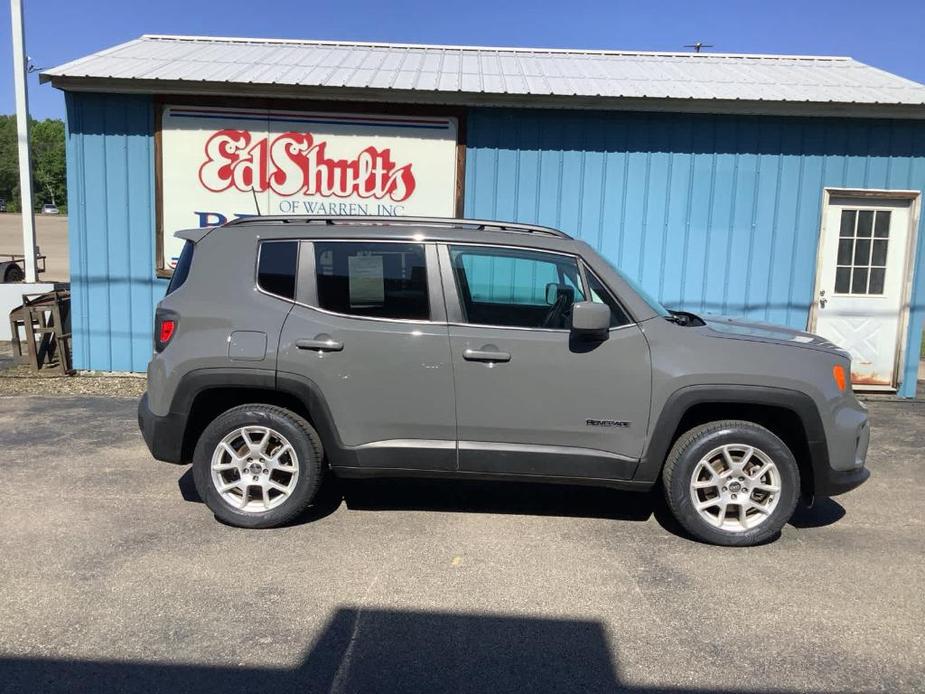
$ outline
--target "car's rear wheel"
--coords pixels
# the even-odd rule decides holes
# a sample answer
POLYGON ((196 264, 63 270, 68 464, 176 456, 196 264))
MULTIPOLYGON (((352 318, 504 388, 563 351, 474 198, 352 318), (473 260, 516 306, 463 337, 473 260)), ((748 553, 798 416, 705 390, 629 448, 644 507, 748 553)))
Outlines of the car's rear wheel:
POLYGON ((759 544, 777 535, 793 513, 799 496, 800 484, 799 470, 792 453, 783 441, 769 430, 752 422, 729 420, 713 422, 693 428, 678 439, 668 456, 663 473, 664 490, 669 506, 678 522, 694 537, 713 544, 740 546, 759 544))
POLYGON ((275 527, 291 521, 310 505, 321 482, 323 450, 317 433, 305 419, 283 408, 260 404, 247 404, 228 410, 208 425, 200 437, 194 453, 193 466, 195 485, 200 496, 219 519, 231 525, 249 528, 275 527))

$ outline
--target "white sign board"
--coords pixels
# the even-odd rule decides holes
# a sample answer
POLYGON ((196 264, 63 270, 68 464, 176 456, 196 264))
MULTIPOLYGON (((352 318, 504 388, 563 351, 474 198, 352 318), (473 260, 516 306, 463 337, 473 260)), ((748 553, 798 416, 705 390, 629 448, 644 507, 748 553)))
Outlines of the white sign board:
POLYGON ((183 244, 172 236, 178 229, 211 226, 239 217, 260 214, 304 215, 455 216, 457 120, 449 117, 423 117, 176 106, 166 106, 163 111, 161 137, 161 269, 173 269, 183 244))

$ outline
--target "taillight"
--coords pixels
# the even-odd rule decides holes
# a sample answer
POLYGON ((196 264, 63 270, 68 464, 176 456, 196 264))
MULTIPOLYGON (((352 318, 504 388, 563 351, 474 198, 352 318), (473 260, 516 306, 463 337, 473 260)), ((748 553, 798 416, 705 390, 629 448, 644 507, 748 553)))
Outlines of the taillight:
POLYGON ((165 348, 175 334, 178 323, 178 317, 173 312, 157 309, 155 317, 155 349, 158 353, 165 348))
POLYGON ((164 344, 169 342, 174 332, 176 325, 176 321, 172 319, 165 319, 161 321, 158 341, 164 344))

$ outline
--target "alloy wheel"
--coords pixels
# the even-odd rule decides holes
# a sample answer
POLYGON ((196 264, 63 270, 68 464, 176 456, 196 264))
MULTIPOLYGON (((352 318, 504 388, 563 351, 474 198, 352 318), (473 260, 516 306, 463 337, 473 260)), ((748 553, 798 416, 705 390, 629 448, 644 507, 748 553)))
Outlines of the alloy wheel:
POLYGON ((781 476, 777 466, 768 455, 756 447, 745 444, 734 443, 717 447, 702 457, 695 467, 690 481, 690 493, 694 508, 701 518, 711 525, 724 531, 739 532, 750 530, 764 523, 778 505, 781 489, 781 476))
POLYGON ((237 510, 247 513, 261 513, 277 507, 286 501, 294 491, 299 478, 299 462, 296 452, 288 440, 276 430, 262 426, 244 426, 234 430, 223 438, 215 448, 211 461, 211 477, 214 486, 223 500, 237 510))

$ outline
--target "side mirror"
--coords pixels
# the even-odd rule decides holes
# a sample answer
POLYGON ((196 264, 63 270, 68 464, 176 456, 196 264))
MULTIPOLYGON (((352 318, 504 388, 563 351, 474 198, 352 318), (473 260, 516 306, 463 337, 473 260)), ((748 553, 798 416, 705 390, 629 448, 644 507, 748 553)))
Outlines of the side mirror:
POLYGON ((583 338, 602 340, 607 339, 611 320, 611 310, 606 304, 586 301, 573 303, 571 317, 571 329, 572 333, 583 338))
POLYGON ((574 289, 568 285, 552 282, 545 285, 545 300, 546 304, 551 306, 556 304, 560 299, 564 297, 567 305, 571 305, 574 300, 574 289))
POLYGON ((558 283, 552 282, 546 284, 545 289, 545 303, 550 306, 554 304, 556 300, 558 286, 558 283))

